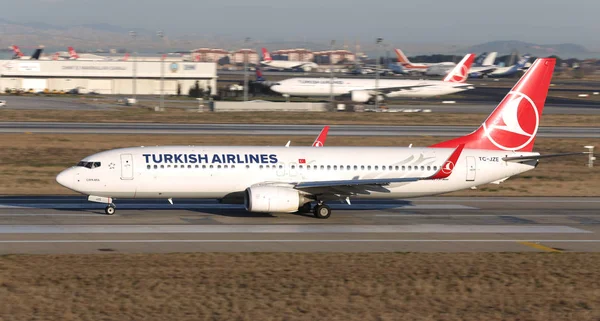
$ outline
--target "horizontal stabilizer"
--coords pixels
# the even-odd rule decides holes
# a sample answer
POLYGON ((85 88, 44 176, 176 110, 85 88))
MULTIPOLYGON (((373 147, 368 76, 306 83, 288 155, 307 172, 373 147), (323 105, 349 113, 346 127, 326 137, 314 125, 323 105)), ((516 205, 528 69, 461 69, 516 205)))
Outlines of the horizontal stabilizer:
POLYGON ((502 158, 503 161, 511 162, 515 162, 531 160, 535 160, 543 158, 560 157, 567 156, 582 155, 589 154, 589 152, 572 152, 568 153, 561 153, 553 154, 539 155, 517 156, 511 156, 502 158))

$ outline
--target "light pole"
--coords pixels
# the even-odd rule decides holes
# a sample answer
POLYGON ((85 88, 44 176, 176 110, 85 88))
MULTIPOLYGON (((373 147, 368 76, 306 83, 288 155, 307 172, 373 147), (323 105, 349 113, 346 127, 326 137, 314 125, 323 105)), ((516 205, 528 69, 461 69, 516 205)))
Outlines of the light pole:
POLYGON ((380 64, 379 60, 380 50, 379 50, 381 43, 383 40, 383 38, 377 38, 376 41, 377 50, 376 61, 376 69, 375 90, 375 110, 378 110, 379 106, 379 100, 378 102, 379 95, 378 90, 379 80, 380 64))
POLYGON ((331 49, 330 56, 330 65, 332 66, 330 70, 330 107, 332 111, 335 110, 334 91, 334 69, 332 64, 332 60, 333 52, 335 44, 335 40, 331 40, 331 44, 330 49, 331 49))
POLYGON ((244 51, 244 102, 248 101, 248 53, 247 44, 249 43, 250 39, 249 37, 246 37, 244 41, 244 51))
MULTIPOLYGON (((137 62, 137 56, 136 51, 133 51, 133 61, 132 66, 133 64, 132 71, 133 75, 132 80, 132 89, 133 103, 136 103, 136 92, 137 62)), ((131 36, 133 40, 132 42, 134 43, 137 36, 137 33, 134 31, 130 31, 129 34, 131 36)))
MULTIPOLYGON (((164 108, 164 62, 166 57, 166 53, 161 56, 161 62, 160 69, 161 67, 160 78, 160 110, 162 111, 164 108)), ((161 38, 161 43, 164 37, 164 32, 162 31, 157 31, 157 35, 161 38)))

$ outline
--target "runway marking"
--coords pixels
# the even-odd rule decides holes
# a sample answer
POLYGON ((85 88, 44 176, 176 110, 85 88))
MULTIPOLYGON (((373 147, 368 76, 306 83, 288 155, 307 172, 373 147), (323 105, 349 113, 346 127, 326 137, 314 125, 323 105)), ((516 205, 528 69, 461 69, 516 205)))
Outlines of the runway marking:
MULTIPOLYGON (((397 209, 420 210, 434 210, 438 209, 445 210, 475 210, 479 208, 456 204, 427 204, 421 205, 390 203, 384 203, 360 204, 351 205, 341 204, 328 204, 331 208, 344 210, 377 209, 397 209)), ((180 203, 172 205, 168 204, 157 204, 139 203, 137 204, 128 203, 124 204, 117 204, 118 209, 179 209, 183 210, 188 209, 244 209, 244 205, 220 204, 200 204, 194 203, 190 204, 180 203)), ((33 203, 29 204, 23 203, 15 203, 8 205, 0 204, 0 209, 55 209, 98 209, 106 207, 102 204, 86 203, 81 204, 65 203, 33 203)))
MULTIPOLYGON (((0 240, 0 244, 7 243, 7 244, 14 243, 359 243, 363 242, 368 243, 384 243, 388 242, 405 243, 480 243, 530 243, 537 245, 533 242, 577 243, 600 243, 600 239, 572 240, 539 240, 495 239, 467 239, 463 240, 417 239, 322 239, 318 240, 298 239, 236 239, 232 240, 178 239, 161 239, 131 240, 101 240, 95 239, 91 240, 0 240)), ((551 248, 547 248, 556 251, 561 251, 551 248)))
POLYGON ((218 233, 225 234, 233 233, 242 234, 255 234, 280 233, 284 234, 295 233, 422 233, 503 233, 507 234, 522 233, 563 233, 567 234, 576 233, 593 233, 582 229, 565 226, 543 225, 526 226, 504 225, 456 225, 434 224, 396 225, 334 225, 318 224, 311 225, 306 225, 0 225, 0 234, 59 234, 92 233, 115 234, 121 233, 134 234, 157 233, 199 233, 214 234, 218 233))
POLYGON ((540 241, 535 242, 529 241, 519 241, 517 243, 534 248, 540 250, 544 251, 549 252, 561 253, 563 251, 557 249, 539 244, 540 241))

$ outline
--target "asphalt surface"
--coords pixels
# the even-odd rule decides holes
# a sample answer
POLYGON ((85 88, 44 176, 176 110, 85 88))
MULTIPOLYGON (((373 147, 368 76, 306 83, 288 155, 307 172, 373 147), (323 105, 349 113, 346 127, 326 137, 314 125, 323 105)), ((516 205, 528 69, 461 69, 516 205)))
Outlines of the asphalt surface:
MULTIPOLYGON (((28 132, 32 133, 95 134, 176 134, 199 135, 279 135, 290 136, 313 135, 322 129, 322 125, 282 125, 260 124, 175 124, 153 123, 71 123, 49 122, 0 122, 0 133, 23 133, 28 132)), ((468 133, 474 130, 475 126, 389 126, 367 125, 333 125, 328 135, 337 136, 445 136, 451 137, 468 133)), ((545 127, 538 130, 538 137, 583 138, 600 138, 600 127, 545 127)))
POLYGON ((397 251, 448 252, 527 251, 544 252, 571 251, 600 252, 600 198, 470 198, 436 197, 405 200, 354 201, 352 205, 332 203, 333 213, 331 219, 319 220, 305 214, 268 214, 248 213, 239 205, 226 205, 206 200, 174 200, 174 206, 163 200, 117 200, 117 214, 109 217, 103 214, 103 204, 90 203, 83 197, 66 197, 51 196, 47 197, 0 197, 0 254, 26 253, 177 252, 215 251, 279 251, 302 252, 333 251, 397 251))
MULTIPOLYGON (((425 109, 433 113, 469 113, 490 114, 507 93, 507 88, 482 88, 476 90, 464 92, 461 98, 438 97, 425 99, 391 99, 386 102, 388 107, 399 112, 421 112, 425 109), (441 103, 444 101, 456 101, 452 104, 441 103)), ((84 111, 117 111, 121 108, 128 108, 121 103, 116 102, 121 96, 105 96, 101 98, 67 97, 16 96, 0 96, 0 100, 8 101, 6 105, 0 109, 21 110, 58 110, 73 111, 77 110, 84 111)), ((554 97, 548 97, 543 114, 573 114, 588 115, 600 113, 600 101, 554 97)), ((195 108, 197 103, 193 100, 169 99, 168 97, 165 101, 165 107, 184 107, 195 108)), ((150 104, 154 103, 158 106, 160 97, 156 96, 137 96, 138 100, 142 103, 150 104)), ((576 97, 574 93, 569 96, 576 97)))

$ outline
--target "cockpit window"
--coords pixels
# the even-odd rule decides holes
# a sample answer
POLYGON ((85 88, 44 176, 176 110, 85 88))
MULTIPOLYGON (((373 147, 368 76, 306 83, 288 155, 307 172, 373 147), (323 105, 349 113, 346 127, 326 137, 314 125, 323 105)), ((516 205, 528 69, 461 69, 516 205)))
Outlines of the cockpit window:
POLYGON ((90 169, 97 168, 101 166, 101 162, 89 162, 81 161, 75 166, 81 167, 85 167, 90 169))

